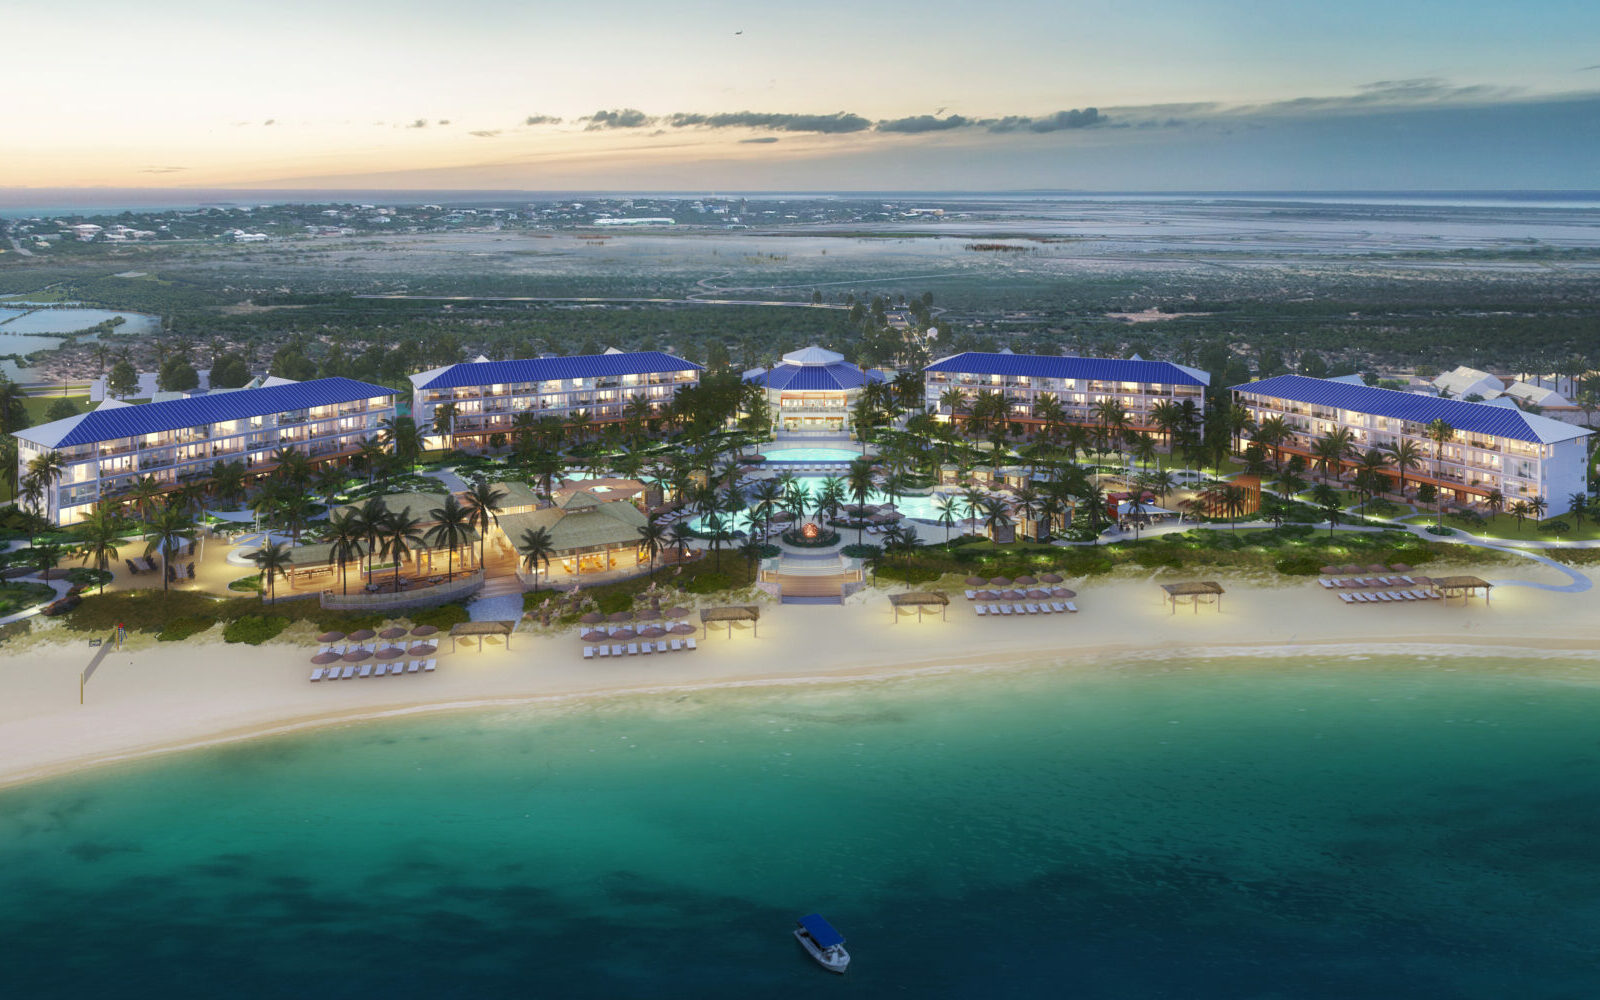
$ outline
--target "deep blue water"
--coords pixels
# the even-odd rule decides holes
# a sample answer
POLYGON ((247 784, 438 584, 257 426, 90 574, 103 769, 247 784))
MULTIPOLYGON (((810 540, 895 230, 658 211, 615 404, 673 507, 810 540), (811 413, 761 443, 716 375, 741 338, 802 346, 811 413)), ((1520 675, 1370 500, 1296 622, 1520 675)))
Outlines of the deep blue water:
POLYGON ((6 997, 755 997, 1590 998, 1600 992, 1594 937, 1600 899, 1600 689, 1586 684, 1594 662, 1254 661, 1233 664, 1070 665, 1059 670, 759 692, 712 692, 356 725, 126 765, 0 793, 0 977, 6 997), (795 915, 821 909, 847 935, 856 963, 842 980, 811 966, 787 934, 795 915))

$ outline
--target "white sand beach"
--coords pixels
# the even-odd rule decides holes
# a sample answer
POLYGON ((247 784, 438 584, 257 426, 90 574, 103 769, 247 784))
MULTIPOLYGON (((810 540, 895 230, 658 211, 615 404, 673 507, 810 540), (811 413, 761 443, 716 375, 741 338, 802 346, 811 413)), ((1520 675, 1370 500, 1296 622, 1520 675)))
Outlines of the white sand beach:
MULTIPOLYGON (((1217 576, 1228 589, 1219 606, 1169 612, 1154 579, 1077 582, 1080 613, 981 619, 958 591, 947 616, 894 618, 884 591, 872 591, 844 606, 765 604, 756 631, 710 632, 693 652, 585 661, 576 627, 556 635, 516 633, 510 645, 453 651, 445 638, 436 673, 309 683, 310 656, 318 649, 304 625, 261 647, 223 644, 215 631, 178 644, 141 637, 101 661, 79 702, 79 675, 95 654, 81 637, 69 643, 40 641, 0 659, 0 785, 15 784, 98 764, 299 728, 399 713, 722 686, 836 682, 925 671, 974 670, 1044 664, 1101 669, 1120 655, 1197 656, 1210 651, 1237 650, 1242 670, 1257 655, 1291 650, 1423 647, 1517 651, 1590 650, 1600 646, 1600 590, 1570 593, 1507 585, 1496 586, 1491 600, 1348 606, 1313 580, 1270 586, 1217 576)), ((1568 584, 1565 574, 1532 563, 1481 569, 1486 579, 1568 584)))

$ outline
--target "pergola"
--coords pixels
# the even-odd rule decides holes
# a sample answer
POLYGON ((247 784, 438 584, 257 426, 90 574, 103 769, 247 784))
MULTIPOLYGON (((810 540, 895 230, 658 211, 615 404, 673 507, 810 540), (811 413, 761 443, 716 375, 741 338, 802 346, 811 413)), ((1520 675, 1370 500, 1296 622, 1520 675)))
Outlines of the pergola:
POLYGON ((732 606, 701 609, 699 613, 705 635, 709 635, 709 624, 714 623, 726 623, 730 639, 735 622, 748 621, 752 623, 753 636, 755 633, 755 626, 760 616, 759 606, 732 606))
POLYGON ((920 623, 924 611, 932 607, 940 608, 941 619, 945 621, 949 598, 943 591, 929 591, 927 592, 909 592, 890 595, 889 599, 893 610, 894 620, 898 623, 900 608, 914 608, 920 623))
POLYGON ((1464 604, 1481 589, 1486 603, 1490 601, 1490 591, 1493 584, 1476 576, 1468 575, 1433 578, 1432 586, 1447 600, 1453 597, 1462 597, 1464 604))
POLYGON ((1214 603, 1220 613, 1220 598, 1224 591, 1223 587, 1215 581, 1195 581, 1161 585, 1165 593, 1164 602, 1171 604, 1171 613, 1175 613, 1178 604, 1187 599, 1197 614, 1199 603, 1214 603))
POLYGON ((457 623, 451 627, 452 652, 456 652, 456 639, 478 637, 478 651, 482 650, 484 636, 504 636, 509 651, 510 637, 517 622, 512 621, 494 620, 492 621, 473 621, 457 623))

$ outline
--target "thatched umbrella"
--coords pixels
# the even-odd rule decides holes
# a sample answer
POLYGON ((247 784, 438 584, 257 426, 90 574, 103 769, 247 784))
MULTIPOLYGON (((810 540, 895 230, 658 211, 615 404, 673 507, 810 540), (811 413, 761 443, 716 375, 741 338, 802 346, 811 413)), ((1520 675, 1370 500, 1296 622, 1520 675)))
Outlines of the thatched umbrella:
POLYGON ((1375 574, 1379 574, 1388 573, 1386 565, 1374 563, 1367 566, 1365 571, 1375 574))
POLYGON ((1390 565, 1390 571, 1397 573, 1404 573, 1409 574, 1412 570, 1413 567, 1404 563, 1396 563, 1390 565))
POLYGON ((605 616, 598 612, 592 612, 584 614, 580 619, 580 622, 586 624, 598 624, 605 621, 605 616))
POLYGON ((1002 600, 1015 601, 1024 599, 1024 592, 1013 589, 1009 589, 1002 592, 1000 596, 1002 600))
POLYGON ((611 633, 611 637, 616 640, 626 640, 635 638, 635 631, 630 627, 623 627, 617 629, 611 633))
POLYGON ((668 609, 664 613, 666 617, 675 619, 685 617, 690 613, 690 609, 680 606, 675 606, 668 609))
POLYGON ((1340 572, 1347 575, 1352 574, 1357 574, 1362 572, 1361 566, 1354 564, 1346 564, 1340 567, 1340 572))
POLYGON ((400 647, 388 646, 378 650, 375 656, 379 659, 388 660, 397 658, 406 655, 406 650, 400 647))
POLYGON ((1050 590, 1050 595, 1054 598, 1065 600, 1074 598, 1077 596, 1074 590, 1062 587, 1057 587, 1050 590))
POLYGON ((987 601, 997 600, 999 595, 995 592, 990 590, 980 590, 975 593, 974 600, 987 601))
POLYGON ((1015 578, 1014 583, 1020 586, 1033 586, 1038 582, 1036 578, 1026 575, 1015 578))
POLYGON ((973 587, 977 587, 986 586, 988 583, 988 579, 976 576, 968 576, 965 581, 966 585, 973 587))
POLYGON ((1008 577, 998 576, 990 579, 989 582, 992 586, 1001 587, 1008 587, 1012 582, 1008 577))
POLYGON ((680 621, 672 625, 669 630, 672 634, 683 635, 692 635, 695 631, 695 627, 689 623, 680 621))
POLYGON ((1431 585, 1432 581, 1431 577, 1423 576, 1412 576, 1413 581, 1416 585, 1423 586, 1431 585))
POLYGON ((610 633, 604 630, 598 629, 591 629, 582 633, 581 637, 583 641, 588 642, 604 641, 611 638, 610 633))
POLYGON ((388 640, 397 639, 407 635, 407 629, 397 626, 391 626, 378 633, 378 637, 388 640))
POLYGON ((420 655, 431 655, 437 652, 437 645, 429 643, 413 648, 410 652, 420 655))
POLYGON ((372 654, 364 649, 357 649, 345 653, 342 657, 343 661, 349 663, 358 663, 370 658, 372 654))
POLYGON ((642 638, 658 638, 668 634, 666 629, 658 625, 651 625, 639 630, 638 634, 642 638))
POLYGON ((1045 573, 1040 576, 1040 581, 1051 584, 1059 584, 1063 582, 1063 577, 1055 573, 1045 573))
POLYGON ((632 620, 634 614, 629 611, 618 611, 607 616, 607 619, 612 622, 626 622, 632 620))
POLYGON ((1026 591, 1026 598, 1034 600, 1048 598, 1051 594, 1046 590, 1034 588, 1026 591))
POLYGON ((637 620, 644 621, 659 620, 662 616, 659 609, 648 609, 637 612, 635 616, 637 620))
POLYGON ((1320 568, 1320 573, 1325 576, 1332 576, 1337 575, 1340 571, 1338 566, 1324 566, 1320 568))
POLYGON ((317 641, 323 643, 328 643, 337 642, 347 637, 344 632, 334 630, 323 633, 317 637, 317 641))
POLYGON ((324 651, 316 654, 310 658, 310 662, 317 665, 324 665, 339 661, 341 657, 340 654, 330 651, 324 651))
POLYGON ((365 641, 373 638, 377 635, 373 630, 364 628, 349 634, 348 638, 352 640, 361 641, 365 641))
POLYGON ((411 635, 418 637, 425 637, 433 635, 439 631, 437 627, 430 625, 422 625, 416 627, 411 630, 411 635))

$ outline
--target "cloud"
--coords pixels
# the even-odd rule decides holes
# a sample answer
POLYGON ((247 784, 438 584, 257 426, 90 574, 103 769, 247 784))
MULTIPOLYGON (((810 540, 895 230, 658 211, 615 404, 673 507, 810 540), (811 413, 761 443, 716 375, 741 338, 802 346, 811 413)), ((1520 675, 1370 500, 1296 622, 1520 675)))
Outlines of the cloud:
POLYGON ((1479 84, 1459 86, 1436 76, 1406 79, 1377 81, 1359 85, 1356 93, 1327 97, 1304 97, 1236 109, 1240 111, 1269 113, 1281 111, 1298 112, 1313 110, 1369 109, 1390 106, 1396 107, 1495 102, 1510 99, 1518 93, 1518 89, 1479 84))
POLYGON ((501 134, 501 130, 497 129, 491 130, 478 130, 470 131, 468 134, 474 137, 485 138, 492 138, 501 134))
POLYGON ((405 128, 416 129, 426 128, 428 124, 427 120, 423 119, 415 119, 405 128))
POLYGON ((447 126, 451 124, 451 120, 447 119, 441 119, 437 121, 437 125, 443 126, 447 126))
POLYGON ((768 136, 766 137, 758 137, 742 139, 738 141, 743 144, 767 144, 776 143, 781 140, 777 137, 768 136))
POLYGON ((881 132, 904 133, 921 133, 967 127, 977 123, 973 120, 957 114, 953 114, 941 119, 933 115, 922 115, 877 122, 876 129, 881 132))
POLYGON ((654 124, 656 119, 636 109, 630 108, 602 110, 578 120, 588 122, 586 130, 637 128, 654 124))
POLYGON ((273 126, 275 123, 275 119, 268 119, 263 122, 263 126, 273 126))
POLYGON ((140 173, 149 174, 165 174, 185 171, 190 168, 182 166, 151 166, 139 170, 140 173))
POLYGON ((562 117, 549 115, 530 115, 525 118, 523 125, 528 126, 532 126, 544 124, 559 124, 563 121, 562 117))
POLYGON ((1044 133, 1092 127, 1105 124, 1109 119, 1096 108, 1090 108, 1057 111, 1052 115, 1042 117, 1020 116, 1008 116, 996 119, 985 119, 979 123, 995 134, 1022 131, 1044 133))
POLYGON ((871 127, 870 120, 852 113, 810 114, 761 113, 742 111, 716 114, 678 113, 667 116, 666 122, 676 128, 695 126, 714 128, 739 127, 777 131, 834 134, 864 131, 871 127))
POLYGON ((1598 70, 1600 70, 1600 64, 1596 64, 1594 65, 1587 66, 1579 68, 1579 72, 1598 70))

